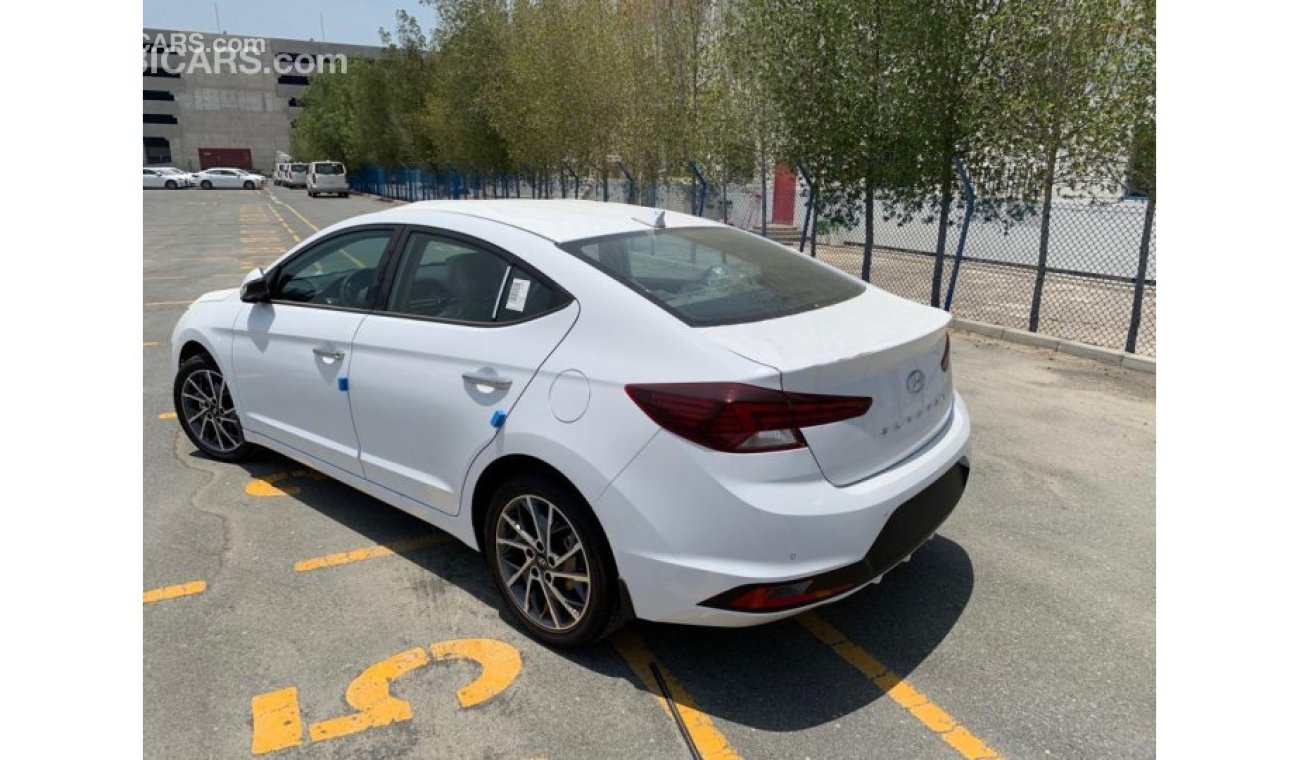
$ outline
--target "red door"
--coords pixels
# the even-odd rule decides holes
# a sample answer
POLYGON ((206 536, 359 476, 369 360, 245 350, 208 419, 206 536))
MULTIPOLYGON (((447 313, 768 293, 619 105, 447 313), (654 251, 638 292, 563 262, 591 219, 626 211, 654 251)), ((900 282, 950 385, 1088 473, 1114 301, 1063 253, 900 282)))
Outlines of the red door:
POLYGON ((246 148, 198 148, 200 169, 219 167, 238 168, 248 170, 252 170, 251 150, 246 148))
POLYGON ((772 224, 793 224, 796 181, 794 172, 786 164, 778 163, 775 168, 772 213, 772 224))

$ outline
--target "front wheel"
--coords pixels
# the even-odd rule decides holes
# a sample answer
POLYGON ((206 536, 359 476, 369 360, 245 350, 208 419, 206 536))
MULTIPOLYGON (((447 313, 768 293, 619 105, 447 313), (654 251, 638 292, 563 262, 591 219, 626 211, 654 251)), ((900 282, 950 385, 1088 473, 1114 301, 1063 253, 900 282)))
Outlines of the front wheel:
POLYGON ((348 192, 344 192, 340 194, 342 198, 346 198, 349 197, 349 193, 348 192))
POLYGON ((219 368, 212 359, 205 355, 198 355, 183 362, 174 380, 173 398, 178 420, 187 436, 200 451, 211 458, 227 462, 239 461, 247 456, 252 446, 245 440, 229 388, 219 368))
POLYGON ((254 182, 250 181, 245 181, 243 184, 244 189, 251 190, 255 188, 254 182))
POLYGON ((202 189, 209 190, 213 187, 212 183, 208 180, 203 180, 200 185, 202 189))
POLYGON ((168 189, 177 189, 177 183, 172 180, 167 180, 164 186, 168 189))
POLYGON ((498 489, 490 505, 482 537, 485 556, 497 587, 514 615, 532 636, 548 645, 567 648, 589 646, 612 631, 617 607, 616 573, 612 555, 594 515, 581 496, 570 487, 544 475, 527 474, 509 480, 498 489))

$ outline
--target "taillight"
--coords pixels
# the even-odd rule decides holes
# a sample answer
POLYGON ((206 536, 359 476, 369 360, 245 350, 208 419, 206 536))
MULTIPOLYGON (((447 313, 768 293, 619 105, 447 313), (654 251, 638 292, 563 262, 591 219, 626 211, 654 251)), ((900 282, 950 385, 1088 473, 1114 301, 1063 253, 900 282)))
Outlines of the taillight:
POLYGON ((942 371, 946 372, 949 370, 950 346, 950 337, 946 333, 945 338, 945 345, 940 365, 942 371))
POLYGON ((712 449, 737 453, 796 449, 807 445, 799 429, 851 419, 865 414, 871 406, 872 398, 790 393, 738 383, 628 384, 626 391, 635 403, 656 423, 673 433, 712 449))

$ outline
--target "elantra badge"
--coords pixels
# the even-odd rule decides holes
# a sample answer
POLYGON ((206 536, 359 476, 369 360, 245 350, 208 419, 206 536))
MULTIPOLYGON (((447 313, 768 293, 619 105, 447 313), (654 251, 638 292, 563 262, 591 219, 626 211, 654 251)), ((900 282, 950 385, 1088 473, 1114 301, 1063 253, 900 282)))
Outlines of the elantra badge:
POLYGON ((926 378, 923 372, 918 369, 911 372, 906 379, 906 386, 908 391, 913 394, 918 394, 925 388, 926 382, 926 378))

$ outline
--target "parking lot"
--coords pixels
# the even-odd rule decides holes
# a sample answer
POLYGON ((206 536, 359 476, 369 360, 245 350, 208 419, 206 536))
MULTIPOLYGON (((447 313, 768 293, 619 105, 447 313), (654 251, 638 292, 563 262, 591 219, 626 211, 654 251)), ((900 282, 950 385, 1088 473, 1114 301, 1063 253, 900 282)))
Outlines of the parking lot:
POLYGON ((1155 753, 1155 376, 954 331, 954 377, 973 415, 974 468, 964 498, 937 537, 876 586, 796 619, 760 628, 721 630, 636 623, 589 651, 557 652, 536 644, 512 624, 478 555, 418 520, 269 452, 238 466, 199 457, 173 418, 168 339, 185 305, 204 291, 237 286, 246 270, 269 262, 318 228, 389 205, 364 196, 308 198, 305 191, 269 187, 258 191, 149 191, 144 193, 144 747, 148 758, 315 757, 705 758, 1152 757, 1155 753))

